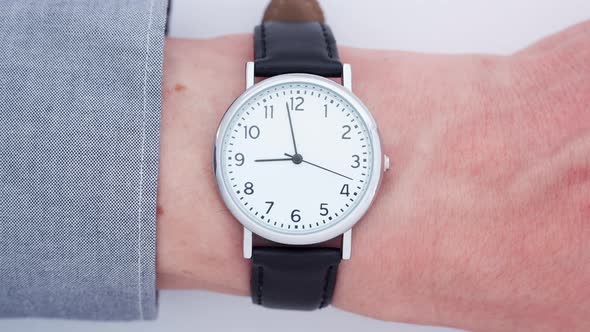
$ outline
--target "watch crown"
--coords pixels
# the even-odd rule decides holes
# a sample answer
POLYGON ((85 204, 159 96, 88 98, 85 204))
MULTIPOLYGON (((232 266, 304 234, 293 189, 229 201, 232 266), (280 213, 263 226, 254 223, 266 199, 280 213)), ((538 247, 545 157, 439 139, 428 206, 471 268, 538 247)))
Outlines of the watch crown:
POLYGON ((388 171, 390 168, 390 160, 388 156, 384 154, 384 171, 388 171))

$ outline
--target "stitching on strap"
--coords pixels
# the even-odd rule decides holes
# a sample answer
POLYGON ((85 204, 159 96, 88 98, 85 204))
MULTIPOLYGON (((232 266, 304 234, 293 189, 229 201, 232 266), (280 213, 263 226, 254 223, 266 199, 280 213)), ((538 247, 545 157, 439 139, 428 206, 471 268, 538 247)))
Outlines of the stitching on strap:
POLYGON ((258 276, 257 291, 257 296, 256 298, 257 304, 261 305, 262 303, 262 299, 263 279, 263 268, 262 266, 258 266, 257 272, 258 276))
POLYGON ((331 60, 333 56, 332 51, 330 45, 328 41, 328 36, 327 31, 324 24, 323 24, 319 22, 318 23, 320 26, 321 27, 325 42, 328 55, 328 56, 331 60))
POLYGON ((328 287, 331 279, 331 275, 334 268, 334 266, 330 265, 327 270, 326 273, 325 277, 324 284, 322 291, 321 301, 318 308, 321 308, 327 305, 327 301, 328 301, 327 297, 328 293, 328 287))

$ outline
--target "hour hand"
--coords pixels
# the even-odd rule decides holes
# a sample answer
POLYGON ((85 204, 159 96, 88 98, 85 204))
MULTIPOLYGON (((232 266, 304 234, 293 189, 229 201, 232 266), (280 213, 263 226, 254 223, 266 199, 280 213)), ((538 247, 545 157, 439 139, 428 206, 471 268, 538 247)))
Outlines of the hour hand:
POLYGON ((267 162, 284 161, 290 161, 293 159, 291 158, 272 158, 270 159, 257 159, 253 161, 258 162, 267 162))

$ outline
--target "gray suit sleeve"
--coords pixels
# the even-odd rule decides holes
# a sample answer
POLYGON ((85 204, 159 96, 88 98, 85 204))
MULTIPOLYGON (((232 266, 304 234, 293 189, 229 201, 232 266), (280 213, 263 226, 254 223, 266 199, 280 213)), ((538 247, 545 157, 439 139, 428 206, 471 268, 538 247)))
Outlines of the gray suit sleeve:
POLYGON ((146 0, 124 1, 114 0, 76 1, 0 0, 0 317, 41 317, 112 320, 154 319, 156 315, 155 260, 155 221, 163 42, 167 0, 146 0))

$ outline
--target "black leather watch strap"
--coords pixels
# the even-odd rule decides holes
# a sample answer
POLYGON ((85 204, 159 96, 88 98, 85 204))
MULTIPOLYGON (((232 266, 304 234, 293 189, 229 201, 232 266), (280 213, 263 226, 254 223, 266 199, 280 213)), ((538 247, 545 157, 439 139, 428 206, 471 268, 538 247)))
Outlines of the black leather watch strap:
MULTIPOLYGON (((329 27, 323 23, 323 14, 316 0, 273 0, 267 8, 263 23, 255 28, 254 39, 254 76, 265 77, 291 73, 305 73, 328 77, 340 77, 342 73, 342 65, 339 59, 335 40, 329 27)), ((266 307, 287 309, 310 310, 321 308, 330 304, 336 280, 337 269, 342 257, 341 249, 294 246, 292 247, 253 247, 252 254, 251 293, 253 302, 266 307)))
POLYGON ((337 268, 341 258, 341 250, 333 248, 282 247, 253 247, 252 258, 251 294, 253 302, 266 307, 275 308, 303 310, 313 310, 327 306, 331 301, 336 279, 337 268))
POLYGON ((268 77, 288 73, 307 73, 327 77, 340 77, 342 73, 342 64, 339 59, 335 40, 329 27, 322 22, 293 22, 269 21, 261 24, 255 28, 254 39, 255 76, 268 77))

